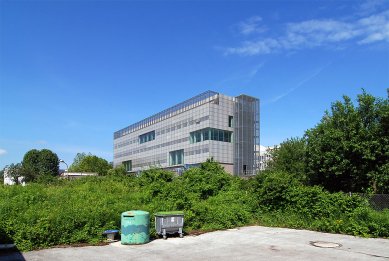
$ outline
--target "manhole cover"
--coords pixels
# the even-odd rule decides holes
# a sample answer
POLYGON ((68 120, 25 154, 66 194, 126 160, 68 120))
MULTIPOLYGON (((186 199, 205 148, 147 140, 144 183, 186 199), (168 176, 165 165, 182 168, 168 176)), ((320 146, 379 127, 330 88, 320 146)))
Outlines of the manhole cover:
POLYGON ((334 248, 341 247, 342 245, 338 243, 331 242, 319 241, 311 241, 310 244, 316 247, 325 248, 334 248))

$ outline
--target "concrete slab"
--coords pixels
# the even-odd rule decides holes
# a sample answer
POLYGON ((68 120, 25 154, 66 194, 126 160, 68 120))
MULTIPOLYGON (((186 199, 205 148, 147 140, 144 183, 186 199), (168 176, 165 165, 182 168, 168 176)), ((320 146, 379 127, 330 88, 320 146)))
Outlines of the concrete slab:
POLYGON ((119 241, 106 246, 94 246, 74 248, 56 248, 22 253, 24 259, 29 261, 42 260, 62 261, 69 260, 313 260, 317 261, 324 260, 389 260, 389 239, 369 239, 343 235, 314 232, 312 231, 252 226, 222 231, 218 231, 195 236, 187 236, 183 238, 171 238, 167 240, 159 239, 144 245, 121 245, 119 241), (314 246, 313 242, 318 242, 320 247, 314 246))

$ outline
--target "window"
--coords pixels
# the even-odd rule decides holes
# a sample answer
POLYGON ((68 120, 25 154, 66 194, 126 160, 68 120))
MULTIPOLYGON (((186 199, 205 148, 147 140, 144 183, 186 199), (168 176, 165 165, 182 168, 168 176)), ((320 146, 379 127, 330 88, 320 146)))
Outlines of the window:
POLYGON ((230 127, 234 127, 234 125, 233 116, 229 116, 228 119, 228 126, 230 127))
POLYGON ((222 130, 220 130, 218 131, 219 135, 219 139, 217 140, 221 141, 224 141, 224 131, 222 130))
POLYGON ((201 137, 201 132, 200 131, 196 131, 195 134, 195 138, 194 142, 197 143, 195 142, 200 142, 202 140, 201 137))
POLYGON ((190 143, 195 143, 208 140, 212 140, 226 142, 231 142, 232 132, 230 131, 217 129, 211 128, 206 128, 204 129, 198 130, 190 133, 190 138, 189 136, 190 143))
POLYGON ((171 151, 169 154, 169 165, 172 166, 176 165, 180 165, 184 164, 184 150, 178 150, 176 151, 171 151))
POLYGON ((154 140, 155 140, 155 131, 151 131, 151 132, 146 133, 139 136, 139 142, 140 144, 154 140))
POLYGON ((130 159, 129 161, 125 161, 121 163, 123 164, 126 171, 128 172, 132 171, 132 162, 130 159))
POLYGON ((209 140, 209 128, 205 128, 207 129, 203 129, 203 140, 209 140))
POLYGON ((227 132, 225 132, 224 141, 227 142, 232 142, 232 132, 225 131, 227 132))
POLYGON ((218 136, 217 129, 211 129, 211 140, 218 140, 218 136))

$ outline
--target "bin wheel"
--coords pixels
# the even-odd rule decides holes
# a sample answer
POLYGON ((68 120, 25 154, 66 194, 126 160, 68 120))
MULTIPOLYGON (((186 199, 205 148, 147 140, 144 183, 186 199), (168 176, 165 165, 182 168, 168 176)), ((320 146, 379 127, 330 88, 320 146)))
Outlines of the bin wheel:
POLYGON ((167 238, 167 236, 165 235, 163 235, 163 239, 166 240, 167 238))
POLYGON ((182 233, 178 235, 180 236, 178 237, 183 238, 183 234, 182 233))

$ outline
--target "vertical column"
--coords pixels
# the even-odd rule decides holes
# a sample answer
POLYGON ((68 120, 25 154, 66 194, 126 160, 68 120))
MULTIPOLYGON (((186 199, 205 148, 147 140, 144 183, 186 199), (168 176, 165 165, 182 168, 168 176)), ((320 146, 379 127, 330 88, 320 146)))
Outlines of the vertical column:
POLYGON ((255 98, 245 95, 241 95, 236 98, 234 115, 236 124, 234 128, 235 135, 234 144, 234 175, 251 175, 256 173, 256 163, 255 156, 256 146, 259 142, 259 100, 255 98))

